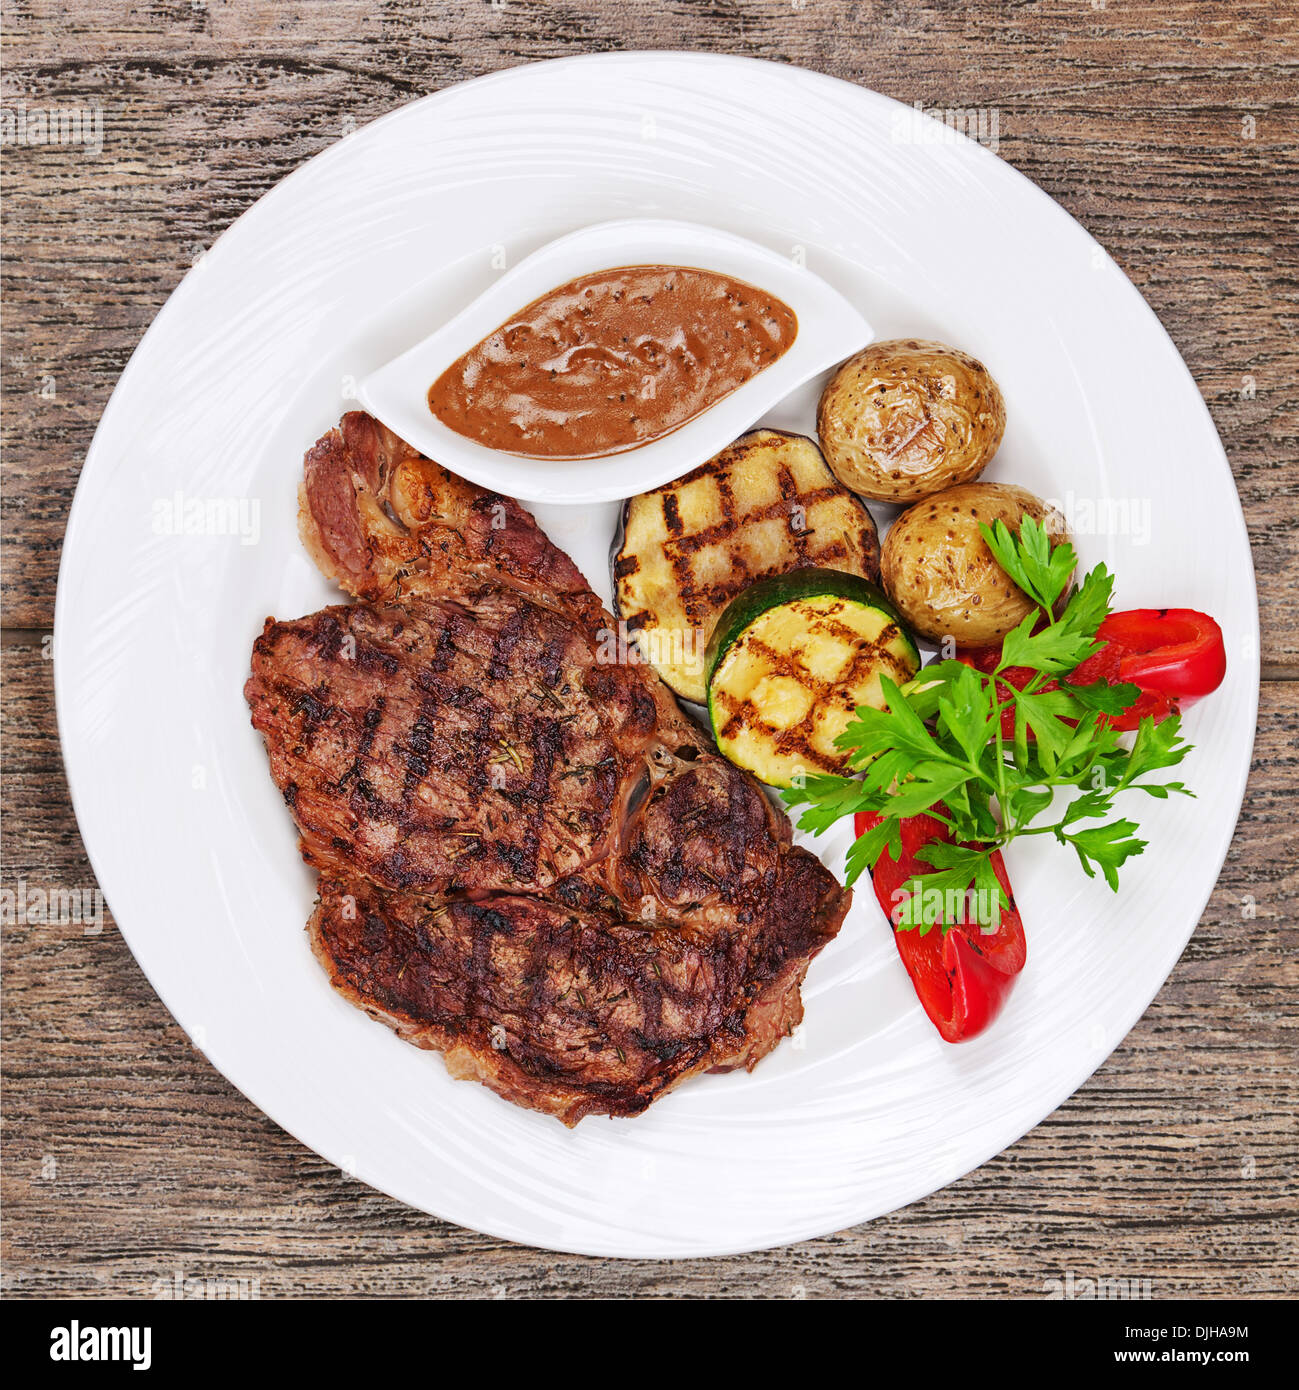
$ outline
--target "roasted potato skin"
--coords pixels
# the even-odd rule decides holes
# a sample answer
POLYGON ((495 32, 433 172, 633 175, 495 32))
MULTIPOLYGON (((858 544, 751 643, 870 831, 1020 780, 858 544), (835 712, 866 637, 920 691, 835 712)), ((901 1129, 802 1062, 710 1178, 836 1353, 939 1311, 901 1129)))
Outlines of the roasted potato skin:
POLYGON ((949 488, 912 506, 895 521, 886 535, 881 555, 881 572, 884 588, 914 632, 938 643, 951 636, 960 647, 997 643, 1032 610, 1032 603, 1001 568, 979 534, 980 523, 990 525, 1000 518, 1016 533, 1026 514, 1044 524, 1055 545, 1069 539, 1063 516, 1026 490, 1009 484, 975 482, 949 488))
POLYGON ((818 407, 818 430, 824 455, 837 478, 855 492, 870 499, 905 504, 978 478, 999 448, 1006 424, 1005 404, 998 385, 981 362, 959 349, 928 340, 905 339, 876 342, 842 364, 827 383, 818 407))

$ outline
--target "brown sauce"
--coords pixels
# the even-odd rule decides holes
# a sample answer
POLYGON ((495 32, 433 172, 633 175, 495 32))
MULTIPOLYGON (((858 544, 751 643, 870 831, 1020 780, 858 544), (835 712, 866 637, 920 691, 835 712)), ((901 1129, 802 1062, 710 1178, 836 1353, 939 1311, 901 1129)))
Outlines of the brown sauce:
POLYGON ((671 266, 630 266, 579 277, 526 306, 449 367, 430 388, 427 401, 433 414, 450 429, 487 447, 527 457, 568 459, 597 457, 642 446, 686 424, 780 358, 796 339, 796 313, 776 297, 745 283, 704 270, 671 266))

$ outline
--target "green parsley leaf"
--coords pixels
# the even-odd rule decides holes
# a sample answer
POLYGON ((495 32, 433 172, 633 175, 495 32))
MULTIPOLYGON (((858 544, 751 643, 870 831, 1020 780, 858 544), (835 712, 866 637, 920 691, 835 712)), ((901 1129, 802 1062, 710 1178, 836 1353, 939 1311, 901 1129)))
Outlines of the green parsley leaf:
POLYGON ((1095 868, 1099 867, 1111 889, 1117 892, 1118 886, 1117 870, 1127 859, 1143 852, 1149 842, 1136 838, 1132 833, 1138 828, 1135 821, 1121 820, 1097 827, 1079 831, 1059 830, 1056 835, 1062 842, 1073 846, 1085 873, 1090 877, 1095 877, 1095 868))
POLYGON ((1072 696, 1083 708, 1113 715, 1120 714, 1136 701, 1141 693, 1139 686, 1129 683, 1111 684, 1103 680, 1079 686, 1062 680, 1059 687, 1072 696))
POLYGON ((873 868, 883 853, 887 852, 896 860, 901 854, 900 828, 897 819, 885 819, 856 839, 847 852, 845 877, 847 886, 852 887, 863 871, 873 868))
POLYGON ((935 661, 903 687, 882 678, 883 708, 860 707, 836 743, 849 753, 849 777, 816 776, 782 794, 789 805, 805 806, 798 825, 819 834, 845 816, 868 810, 881 818, 877 826, 855 840, 847 856, 847 880, 851 884, 886 852, 901 855, 901 819, 925 812, 942 820, 952 840, 927 844, 917 857, 931 868, 909 881, 914 897, 900 904, 898 928, 945 929, 971 889, 986 918, 1005 904, 990 856, 1022 834, 1049 834, 1074 850, 1084 872, 1117 887, 1119 868, 1146 847, 1132 820, 1109 820, 1116 796, 1133 789, 1159 799, 1190 793, 1183 783, 1155 777, 1190 753, 1177 719, 1143 720, 1130 741, 1109 720, 1135 702, 1140 692, 1133 684, 1072 683, 1066 678, 1100 646, 1096 632, 1110 610, 1114 577, 1100 564, 1069 590, 1077 559, 1068 543, 1052 546, 1043 526, 1026 517, 1017 536, 1001 521, 980 531, 998 563, 1037 606, 1003 641, 998 667, 990 675, 956 659, 935 661), (1059 792, 1073 789, 1055 820, 1041 825, 1059 792), (1002 674, 1010 667, 1027 668, 1013 688, 1002 674), (1006 710, 1013 735, 1002 731, 1006 710))
POLYGON ((1071 543, 1064 541, 1053 547, 1045 528, 1030 515, 1022 519, 1019 537, 1013 534, 1004 520, 998 519, 991 528, 984 524, 979 525, 980 534, 1000 566, 1015 583, 1044 610, 1053 610, 1076 568, 1077 557, 1071 543))

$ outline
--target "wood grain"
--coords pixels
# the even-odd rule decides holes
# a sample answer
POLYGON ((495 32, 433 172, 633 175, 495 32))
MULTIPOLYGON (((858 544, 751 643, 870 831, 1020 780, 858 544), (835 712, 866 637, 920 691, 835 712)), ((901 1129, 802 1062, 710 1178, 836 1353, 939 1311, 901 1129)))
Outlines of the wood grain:
POLYGON ((1299 24, 1294 7, 1270 0, 910 4, 845 0, 623 0, 619 3, 276 3, 272 0, 137 5, 5 0, 3 104, 103 106, 103 154, 40 146, 4 149, 3 490, 4 882, 94 890, 64 785, 42 636, 50 631, 62 527, 94 424, 136 342, 196 255, 275 181, 348 130, 428 90, 523 61, 597 50, 672 47, 736 52, 804 64, 924 105, 996 107, 1002 157, 1047 189, 1105 245, 1150 301, 1192 369, 1228 451, 1251 530, 1263 616, 1264 686, 1253 774, 1232 853, 1200 927, 1164 990, 1123 1045, 1077 1095, 1027 1137, 974 1174, 905 1211, 832 1237, 748 1258, 656 1264, 547 1256, 438 1223, 372 1192, 303 1149, 223 1081, 168 1016, 113 926, 7 928, 2 1033, 5 1068, 4 1285, 6 1293, 148 1296, 177 1277, 254 1280, 261 1296, 1037 1296, 1063 1275, 1151 1278, 1154 1296, 1294 1295, 1296 885, 1299 718, 1299 347, 1295 346, 1299 271, 1299 24))

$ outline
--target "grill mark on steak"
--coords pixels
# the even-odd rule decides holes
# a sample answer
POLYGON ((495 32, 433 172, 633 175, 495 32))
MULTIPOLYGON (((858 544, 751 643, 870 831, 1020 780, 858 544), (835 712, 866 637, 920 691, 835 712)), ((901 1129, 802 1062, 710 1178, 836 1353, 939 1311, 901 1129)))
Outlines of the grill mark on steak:
POLYGON ((312 946, 337 989, 418 1045, 456 1053, 460 1074, 474 1074, 511 1100, 548 1109, 570 1124, 593 1111, 619 1115, 639 1115, 657 1095, 688 1073, 729 1064, 746 1041, 745 1017, 754 1005, 745 942, 736 934, 720 933, 699 942, 669 928, 652 930, 597 913, 573 913, 543 899, 502 896, 484 904, 459 900, 434 905, 410 895, 379 895, 365 887, 355 899, 349 883, 321 880, 321 902, 309 925, 312 946))
POLYGON ((246 694, 276 781, 299 827, 303 857, 319 869, 321 900, 308 926, 314 950, 338 991, 418 1045, 443 1051, 451 1074, 477 1078, 510 1100, 574 1123, 586 1114, 634 1115, 689 1074, 756 1063, 801 1017, 800 983, 810 960, 838 930, 850 897, 812 855, 791 847, 789 826, 753 780, 720 758, 647 667, 609 664, 600 658, 612 621, 571 563, 513 500, 481 491, 423 459, 370 418, 354 411, 306 455, 300 524, 305 545, 323 570, 359 601, 288 622, 268 621, 256 643, 246 694))

